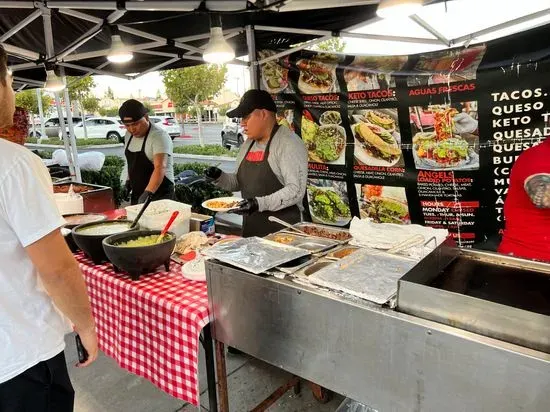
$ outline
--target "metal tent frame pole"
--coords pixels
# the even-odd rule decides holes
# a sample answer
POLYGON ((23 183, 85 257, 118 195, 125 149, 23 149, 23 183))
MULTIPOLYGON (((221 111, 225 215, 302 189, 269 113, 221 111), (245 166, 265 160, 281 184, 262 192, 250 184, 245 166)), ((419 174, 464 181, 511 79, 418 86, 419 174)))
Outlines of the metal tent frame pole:
MULTIPOLYGON (((68 140, 69 140, 73 155, 73 160, 75 167, 75 175, 77 183, 81 183, 82 181, 81 173, 78 161, 78 153, 75 134, 71 108, 71 104, 67 86, 63 91, 68 125, 69 129, 69 133, 68 140)), ((66 83, 66 78, 64 74, 64 69, 61 67, 61 71, 63 82, 66 83)), ((83 123, 85 120, 84 115, 82 117, 83 123)), ((60 127, 65 128, 64 125, 60 127)))
POLYGON ((259 85, 258 72, 256 51, 255 38, 254 34, 255 30, 251 25, 246 26, 246 37, 248 49, 249 69, 250 83, 252 89, 257 89, 259 85))
MULTIPOLYGON (((42 99, 42 94, 41 89, 37 88, 36 91, 38 107, 39 114, 40 120, 40 127, 41 139, 45 138, 46 136, 44 121, 44 117, 42 99)), ((33 118, 33 122, 34 124, 34 120, 33 118)))

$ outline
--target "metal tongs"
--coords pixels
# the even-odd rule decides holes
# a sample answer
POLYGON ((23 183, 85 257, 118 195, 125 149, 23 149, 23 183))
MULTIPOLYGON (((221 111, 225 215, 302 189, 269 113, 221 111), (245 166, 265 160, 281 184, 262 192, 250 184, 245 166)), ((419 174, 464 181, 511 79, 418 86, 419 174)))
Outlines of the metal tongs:
POLYGON ((420 235, 419 233, 408 238, 394 246, 385 252, 392 254, 396 254, 412 247, 424 244, 425 240, 424 236, 420 235))
POLYGON ((269 220, 273 222, 277 223, 287 228, 295 231, 299 233, 307 236, 307 233, 295 227, 289 223, 286 222, 274 216, 269 216, 268 219, 269 220))

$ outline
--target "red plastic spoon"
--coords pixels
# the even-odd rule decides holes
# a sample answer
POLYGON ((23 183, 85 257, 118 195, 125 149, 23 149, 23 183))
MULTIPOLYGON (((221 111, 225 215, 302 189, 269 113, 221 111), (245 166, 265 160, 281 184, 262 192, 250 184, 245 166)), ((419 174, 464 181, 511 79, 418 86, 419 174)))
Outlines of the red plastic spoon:
POLYGON ((172 225, 174 221, 179 214, 179 211, 174 211, 171 216, 169 220, 161 232, 161 233, 158 238, 157 237, 156 244, 157 244, 161 243, 163 238, 168 231, 172 225))

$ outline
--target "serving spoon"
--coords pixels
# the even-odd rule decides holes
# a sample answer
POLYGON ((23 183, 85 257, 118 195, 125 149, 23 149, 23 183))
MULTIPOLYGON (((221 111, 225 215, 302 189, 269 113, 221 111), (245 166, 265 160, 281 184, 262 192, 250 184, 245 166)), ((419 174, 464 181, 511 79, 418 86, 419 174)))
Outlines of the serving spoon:
POLYGON ((162 242, 162 240, 172 225, 174 221, 179 214, 179 211, 174 211, 171 216, 167 223, 161 232, 159 236, 156 241, 156 245, 162 242))
POLYGON ((133 229, 137 224, 139 220, 151 202, 152 200, 152 194, 150 194, 147 198, 138 214, 132 223, 130 227, 130 229, 133 229))
POLYGON ((287 228, 295 231, 299 233, 307 236, 307 233, 280 219, 274 216, 269 216, 268 219, 269 220, 273 222, 277 223, 287 228))

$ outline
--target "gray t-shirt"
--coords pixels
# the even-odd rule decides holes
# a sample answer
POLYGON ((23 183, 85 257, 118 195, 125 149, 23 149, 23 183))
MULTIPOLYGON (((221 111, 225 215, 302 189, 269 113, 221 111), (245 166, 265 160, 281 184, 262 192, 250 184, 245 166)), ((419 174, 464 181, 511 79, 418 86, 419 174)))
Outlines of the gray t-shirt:
MULTIPOLYGON (((281 126, 275 135, 271 144, 268 162, 276 177, 284 187, 278 191, 270 195, 257 198, 260 211, 277 211, 296 204, 302 210, 302 201, 306 191, 308 167, 308 153, 302 140, 286 126, 281 126)), ((222 173, 221 177, 214 183, 225 190, 236 192, 240 190, 236 173, 222 173)), ((253 145, 249 152, 264 151, 267 145, 261 145, 249 139, 242 145, 236 160, 236 171, 237 171, 249 147, 253 145)))
MULTIPOLYGON (((148 159, 152 162, 154 162, 154 155, 159 154, 168 154, 167 166, 165 176, 172 182, 174 182, 173 155, 173 143, 170 137, 166 132, 155 125, 151 123, 151 127, 145 146, 145 153, 148 159)), ((128 142, 130 138, 130 134, 126 132, 125 139, 125 148, 127 147, 130 152, 138 152, 142 149, 144 138, 133 137, 128 147, 128 142)))

